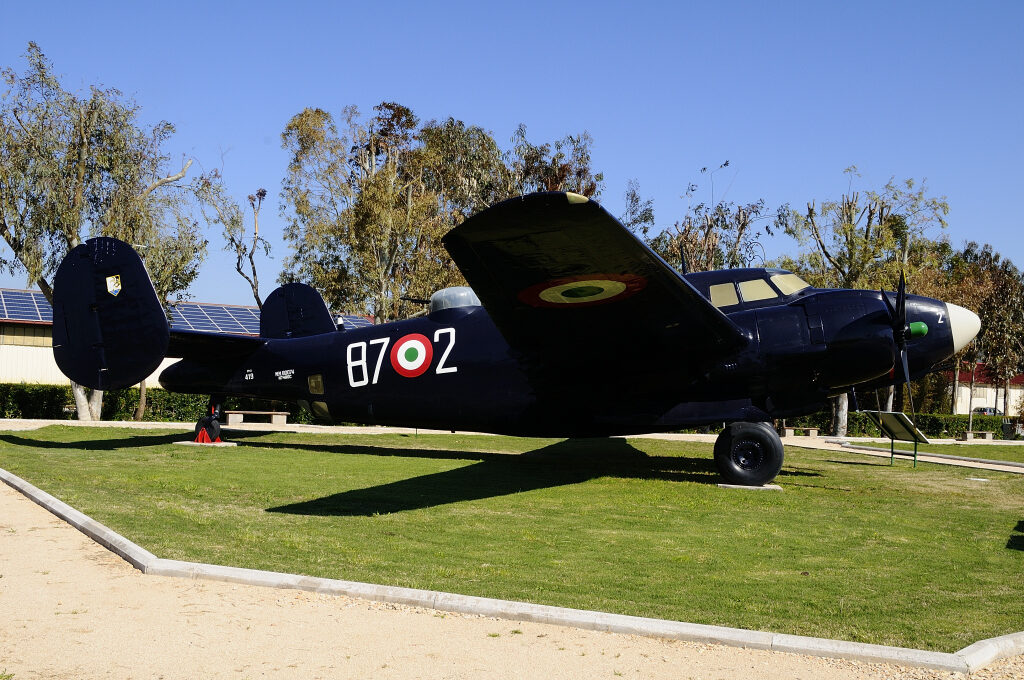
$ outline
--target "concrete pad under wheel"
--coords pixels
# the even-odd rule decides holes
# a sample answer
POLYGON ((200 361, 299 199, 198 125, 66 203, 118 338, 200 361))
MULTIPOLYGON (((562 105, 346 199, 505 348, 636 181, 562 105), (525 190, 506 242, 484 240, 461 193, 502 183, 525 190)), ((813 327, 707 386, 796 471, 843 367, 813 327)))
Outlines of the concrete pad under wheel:
POLYGON ((771 484, 760 486, 741 485, 725 484, 721 483, 717 485, 720 488, 730 489, 749 490, 762 491, 766 490, 771 491, 782 491, 782 487, 776 484, 771 484))
POLYGON ((180 445, 202 447, 230 447, 237 446, 237 442, 210 442, 204 443, 192 441, 180 441, 173 444, 180 445))

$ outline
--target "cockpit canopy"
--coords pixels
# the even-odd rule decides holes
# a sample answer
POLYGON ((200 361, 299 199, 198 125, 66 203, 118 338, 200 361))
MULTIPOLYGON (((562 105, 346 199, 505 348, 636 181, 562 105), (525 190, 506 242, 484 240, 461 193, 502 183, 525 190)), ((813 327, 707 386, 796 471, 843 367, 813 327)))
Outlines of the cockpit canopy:
POLYGON ((689 273, 685 275, 686 280, 692 285, 714 305, 726 313, 777 304, 796 296, 811 286, 797 275, 783 269, 748 268, 689 273))

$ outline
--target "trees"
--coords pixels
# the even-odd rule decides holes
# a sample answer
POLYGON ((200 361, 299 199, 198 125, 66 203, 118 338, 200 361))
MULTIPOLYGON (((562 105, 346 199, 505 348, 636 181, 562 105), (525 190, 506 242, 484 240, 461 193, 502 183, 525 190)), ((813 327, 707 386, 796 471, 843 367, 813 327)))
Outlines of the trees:
MULTIPOLYGON (((910 255, 914 245, 931 229, 945 227, 949 207, 944 197, 930 197, 925 183, 909 179, 899 182, 892 179, 879 191, 853 191, 853 179, 859 177, 854 166, 845 170, 852 187, 837 200, 822 201, 819 209, 816 201, 808 202, 805 212, 791 211, 789 215, 781 215, 785 232, 797 240, 805 250, 796 258, 782 257, 779 266, 798 272, 813 285, 821 287, 894 289, 901 270, 907 271, 912 263, 910 255)), ((836 435, 843 436, 846 430, 846 394, 836 399, 836 435)))
MULTIPOLYGON (((784 231, 807 249, 796 259, 783 258, 783 266, 800 271, 812 284, 825 287, 860 288, 894 287, 901 269, 907 266, 912 245, 932 229, 945 227, 949 206, 944 197, 933 197, 928 194, 926 183, 910 179, 899 182, 892 179, 879 191, 870 190, 865 192, 849 190, 837 200, 822 201, 819 209, 816 201, 808 202, 805 212, 791 211, 783 225, 784 231)), ((844 170, 852 182, 858 175, 855 166, 844 170)))
POLYGON ((462 276, 441 245, 440 237, 467 217, 500 200, 537 190, 566 190, 593 196, 600 192, 602 176, 590 169, 590 138, 586 133, 538 146, 527 141, 525 127, 518 127, 511 150, 503 153, 487 131, 451 118, 422 124, 409 108, 390 101, 374 106, 374 115, 365 121, 354 106, 343 110, 340 121, 322 109, 305 109, 290 120, 282 135, 282 144, 291 156, 282 192, 285 238, 292 249, 280 281, 304 280, 319 290, 331 308, 366 312, 382 322, 410 314, 415 308, 405 297, 424 298, 439 288, 463 283, 462 276))
MULTIPOLYGON (((38 44, 29 43, 24 74, 7 68, 0 72, 7 89, 0 103, 0 233, 11 252, 0 258, 0 265, 11 272, 24 272, 52 304, 51 278, 65 254, 88 235, 108 235, 139 245, 161 299, 184 290, 195 277, 206 246, 192 217, 191 186, 183 183, 192 161, 173 167, 161 147, 174 132, 172 124, 163 121, 145 129, 138 120, 138 107, 116 90, 94 87, 82 96, 64 89, 38 44)), ((83 387, 72 385, 80 419, 98 419, 103 392, 95 391, 87 397, 83 387)))
MULTIPOLYGON (((418 121, 408 108, 386 101, 374 108, 376 115, 363 124, 355 107, 345 108, 343 126, 340 131, 332 116, 321 109, 307 109, 291 118, 281 138, 291 156, 282 194, 286 220, 285 237, 293 249, 286 261, 282 281, 303 279, 319 289, 331 308, 359 309, 383 321, 396 318, 409 309, 402 296, 424 293, 429 285, 445 285, 460 278, 441 247, 445 199, 427 187, 428 160, 414 142, 418 121)), ((436 175, 432 179, 440 185, 449 186, 436 175)))
POLYGON ((552 143, 533 144, 526 139, 526 126, 520 123, 512 138, 513 148, 507 156, 507 175, 506 198, 541 191, 564 191, 577 193, 590 198, 598 198, 603 187, 603 173, 594 173, 591 167, 591 147, 593 140, 587 132, 577 135, 569 135, 552 143))
POLYGON ((224 249, 232 252, 236 258, 235 270, 249 285, 257 307, 262 311, 262 300, 259 289, 259 280, 255 257, 256 249, 261 249, 265 255, 269 255, 271 248, 270 243, 259 235, 259 214, 267 192, 262 188, 247 197, 253 212, 254 231, 250 239, 242 210, 236 201, 227 193, 220 170, 214 170, 199 177, 195 183, 197 196, 200 200, 200 209, 208 223, 220 225, 225 243, 224 249))
POLYGON ((1024 281, 1021 274, 1011 262, 1003 260, 994 273, 991 294, 986 297, 979 309, 983 331, 983 344, 987 364, 997 383, 1003 387, 1003 413, 1009 413, 1009 381, 1024 370, 1024 281))
MULTIPOLYGON (((682 272, 749 266, 760 258, 763 262, 764 251, 759 242, 762 232, 756 224, 770 217, 765 211, 764 199, 745 204, 715 200, 712 187, 708 201, 702 201, 691 206, 681 220, 675 222, 671 227, 651 236, 650 231, 654 224, 652 201, 642 199, 636 181, 630 181, 625 195, 626 210, 619 220, 644 241, 667 262, 682 272)), ((728 160, 714 170, 701 169, 701 174, 706 174, 713 188, 713 174, 729 166, 728 160)), ((700 186, 689 182, 685 196, 692 199, 700 186)), ((770 235, 773 227, 765 225, 765 232, 770 235)), ((787 205, 779 210, 789 210, 787 205)))

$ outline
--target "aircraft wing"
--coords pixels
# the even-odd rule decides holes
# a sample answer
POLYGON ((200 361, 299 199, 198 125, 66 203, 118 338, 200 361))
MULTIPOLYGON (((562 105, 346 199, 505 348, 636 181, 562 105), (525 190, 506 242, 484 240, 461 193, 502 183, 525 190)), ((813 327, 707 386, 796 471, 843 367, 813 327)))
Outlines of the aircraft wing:
POLYGON ((553 381, 592 379, 593 384, 616 389, 622 385, 650 386, 671 376, 681 378, 744 347, 749 341, 739 328, 708 301, 680 275, 596 203, 578 195, 558 192, 533 194, 505 201, 472 217, 446 235, 442 241, 511 347, 553 381))

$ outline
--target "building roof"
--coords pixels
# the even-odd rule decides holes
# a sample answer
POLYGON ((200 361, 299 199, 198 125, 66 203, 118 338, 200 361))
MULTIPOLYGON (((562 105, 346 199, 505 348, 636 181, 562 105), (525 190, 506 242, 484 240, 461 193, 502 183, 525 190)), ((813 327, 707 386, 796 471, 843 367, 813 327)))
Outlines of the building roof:
MULTIPOLYGON (((984 362, 978 362, 975 374, 975 385, 996 385, 995 375, 984 362)), ((962 368, 959 372, 959 380, 961 384, 966 384, 971 382, 971 370, 962 368)), ((1024 385, 1024 374, 1020 374, 1011 379, 1010 384, 1013 387, 1018 387, 1024 385)), ((947 378, 952 379, 952 371, 943 372, 947 378)), ((997 386, 1002 387, 1001 383, 997 386)))
MULTIPOLYGON (((259 335, 260 312, 256 306, 228 305, 190 301, 177 303, 171 307, 171 327, 181 330, 191 330, 217 332, 244 335, 259 335)), ((0 322, 45 325, 52 325, 52 309, 41 291, 0 289, 0 322)), ((347 329, 370 326, 372 321, 362 316, 342 314, 333 317, 347 329)))

